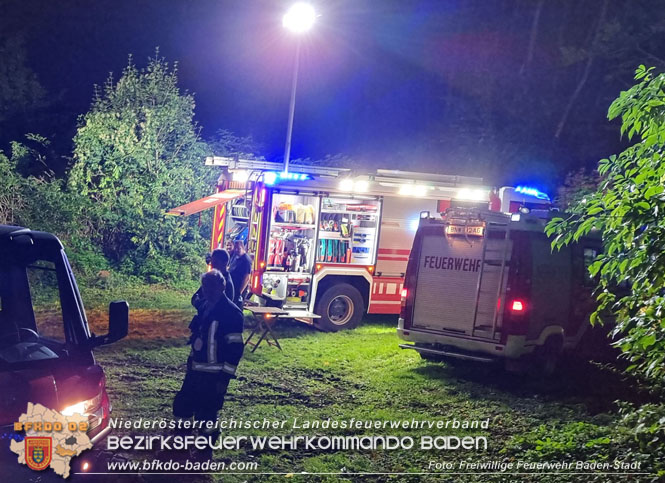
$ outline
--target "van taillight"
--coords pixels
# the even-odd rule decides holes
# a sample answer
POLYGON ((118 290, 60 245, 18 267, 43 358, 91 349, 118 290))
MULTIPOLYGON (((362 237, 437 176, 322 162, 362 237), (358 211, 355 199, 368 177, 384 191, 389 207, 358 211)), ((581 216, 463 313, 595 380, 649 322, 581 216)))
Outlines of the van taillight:
POLYGON ((401 296, 400 301, 400 314, 399 316, 406 321, 406 307, 408 291, 406 288, 403 288, 400 293, 401 296))
POLYGON ((511 305, 511 311, 515 313, 519 313, 523 312, 525 308, 525 304, 520 300, 514 300, 511 305))
POLYGON ((504 344, 508 335, 525 335, 528 328, 528 322, 526 310, 527 307, 525 299, 515 299, 508 301, 504 314, 504 324, 502 332, 502 340, 504 344))

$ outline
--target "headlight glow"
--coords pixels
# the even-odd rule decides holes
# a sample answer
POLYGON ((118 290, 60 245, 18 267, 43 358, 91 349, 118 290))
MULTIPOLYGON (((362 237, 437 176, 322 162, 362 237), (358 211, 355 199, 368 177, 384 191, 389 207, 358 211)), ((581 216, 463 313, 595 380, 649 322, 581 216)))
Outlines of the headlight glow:
POLYGON ((66 407, 60 412, 65 416, 71 416, 75 414, 79 414, 84 415, 91 413, 98 409, 101 404, 102 398, 102 393, 100 393, 92 399, 82 401, 72 405, 66 407))
POLYGON ((71 416, 75 414, 79 414, 83 415, 85 413, 86 405, 86 401, 82 401, 80 402, 75 404, 67 407, 62 411, 61 412, 62 415, 67 416, 71 416))

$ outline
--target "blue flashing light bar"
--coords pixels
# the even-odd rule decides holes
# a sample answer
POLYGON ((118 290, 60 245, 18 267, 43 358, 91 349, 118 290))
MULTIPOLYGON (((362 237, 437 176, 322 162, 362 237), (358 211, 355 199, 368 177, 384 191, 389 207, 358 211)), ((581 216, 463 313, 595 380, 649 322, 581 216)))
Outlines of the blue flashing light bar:
POLYGON ((550 197, 546 193, 542 192, 535 188, 524 186, 518 186, 515 188, 515 192, 530 196, 533 196, 539 199, 550 200, 550 197))
POLYGON ((264 173, 264 181, 266 185, 273 185, 278 181, 276 180, 303 181, 309 180, 311 179, 310 175, 302 173, 286 172, 280 172, 268 171, 264 173))

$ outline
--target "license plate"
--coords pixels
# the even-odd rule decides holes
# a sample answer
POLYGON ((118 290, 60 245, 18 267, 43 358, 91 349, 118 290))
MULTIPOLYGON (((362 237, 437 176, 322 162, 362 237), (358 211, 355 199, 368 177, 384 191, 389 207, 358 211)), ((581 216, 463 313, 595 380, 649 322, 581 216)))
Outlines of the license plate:
POLYGON ((478 236, 482 237, 484 234, 484 227, 480 226, 449 225, 447 225, 445 229, 446 234, 450 235, 467 236, 478 236))

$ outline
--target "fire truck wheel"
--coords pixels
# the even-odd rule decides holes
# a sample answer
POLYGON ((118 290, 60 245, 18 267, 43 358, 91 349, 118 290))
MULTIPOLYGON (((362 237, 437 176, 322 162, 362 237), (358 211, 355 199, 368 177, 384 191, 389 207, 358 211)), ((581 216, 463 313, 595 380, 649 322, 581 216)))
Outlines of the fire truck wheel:
POLYGON ((315 313, 321 316, 316 322, 316 327, 324 331, 335 332, 340 330, 353 329, 358 325, 365 310, 363 298, 359 291, 353 285, 343 283, 330 286, 317 301, 315 307, 315 313))

